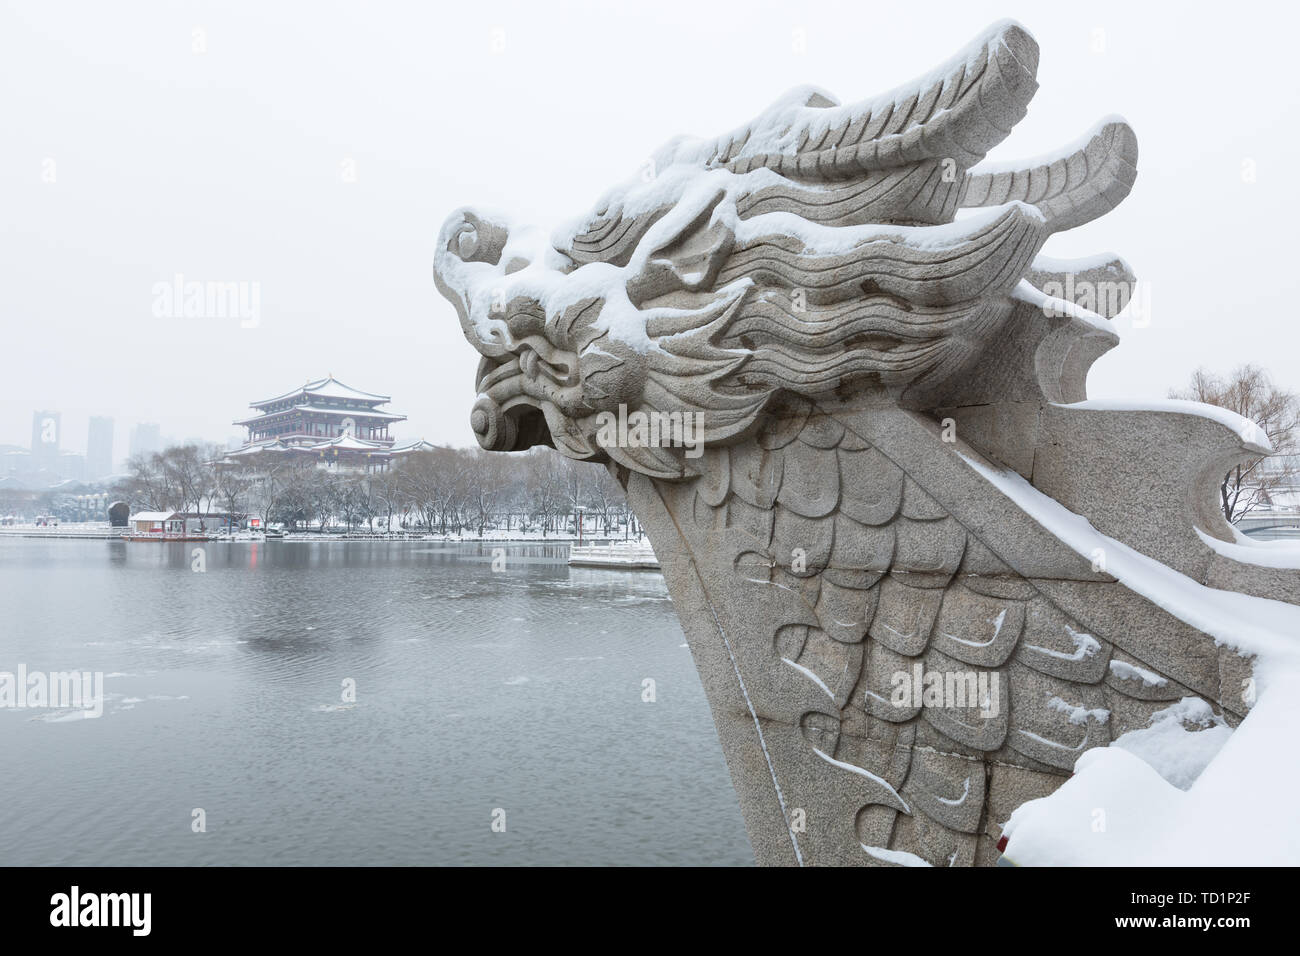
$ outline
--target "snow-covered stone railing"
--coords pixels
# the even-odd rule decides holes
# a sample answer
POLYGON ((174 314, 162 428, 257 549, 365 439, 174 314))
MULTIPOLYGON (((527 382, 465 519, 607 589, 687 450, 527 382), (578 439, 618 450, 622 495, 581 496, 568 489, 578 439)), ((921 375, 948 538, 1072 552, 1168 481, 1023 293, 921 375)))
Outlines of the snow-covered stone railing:
MULTIPOLYGON (((1297 709, 1288 701, 1300 632, 1300 560, 1238 539, 1215 506, 1216 481, 1232 463, 1272 450, 1254 424, 1200 404, 1087 402, 1088 367, 1119 341, 1109 322, 1134 297, 1133 273, 1111 254, 1064 262, 1038 254, 1049 236, 1100 217, 1128 195, 1136 177, 1137 139, 1122 118, 1104 118, 1070 147, 1025 163, 985 163, 985 156, 1024 115, 1036 87, 1037 44, 1021 26, 1000 22, 941 68, 878 98, 846 106, 812 87, 790 92, 755 120, 715 139, 676 138, 654 155, 652 170, 607 193, 587 215, 547 235, 498 215, 463 208, 447 220, 438 239, 434 278, 481 357, 472 427, 484 449, 511 451, 547 443, 571 457, 609 463, 652 540, 699 669, 758 862, 967 865, 1012 862, 1155 862, 1198 858, 1171 828, 1198 826, 1220 841, 1222 823, 1252 812, 1245 791, 1200 782, 1252 773, 1282 804, 1276 767, 1297 709), (1159 832, 1096 822, 1106 805, 1165 819, 1159 832)), ((1264 853, 1296 852, 1293 824, 1264 853)))
POLYGON ((622 568, 627 569, 659 569, 660 565, 652 547, 647 543, 639 541, 631 542, 613 542, 601 545, 574 545, 570 547, 567 562, 570 566, 622 568))

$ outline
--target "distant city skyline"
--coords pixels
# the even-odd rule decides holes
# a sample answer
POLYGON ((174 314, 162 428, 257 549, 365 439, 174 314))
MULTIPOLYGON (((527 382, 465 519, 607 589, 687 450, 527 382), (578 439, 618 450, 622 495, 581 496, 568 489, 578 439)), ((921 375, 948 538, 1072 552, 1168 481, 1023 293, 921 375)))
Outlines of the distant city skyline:
POLYGON ((93 480, 122 472, 128 459, 138 453, 152 453, 177 444, 215 444, 225 448, 238 446, 240 439, 233 431, 222 437, 192 434, 182 437, 164 433, 157 422, 118 422, 113 415, 86 415, 84 430, 80 426, 80 416, 71 417, 72 425, 67 424, 69 418, 56 408, 45 408, 32 411, 30 436, 25 441, 17 436, 2 436, 19 440, 0 440, 0 476, 48 474, 57 475, 62 479, 93 480))
MULTIPOLYGON (((43 470, 58 471, 60 459, 74 454, 80 461, 75 465, 64 464, 64 469, 82 472, 86 478, 94 478, 121 471, 128 459, 139 453, 153 453, 176 444, 214 444, 226 448, 238 448, 246 441, 235 421, 245 417, 251 402, 246 397, 230 409, 230 424, 223 427, 215 414, 210 427, 183 433, 168 433, 158 421, 128 421, 116 415, 95 413, 67 415, 57 407, 32 410, 30 438, 25 444, 18 436, 0 436, 0 449, 25 449, 33 454, 25 469, 34 472, 43 470), (110 464, 107 469, 99 470, 106 459, 110 464)), ((283 389, 285 382, 282 376, 270 382, 264 391, 268 393, 283 389)), ((401 437, 408 441, 420 440, 421 436, 403 427, 401 437)), ((0 463, 0 477, 13 469, 0 463)), ((367 383, 382 389, 384 383, 367 383)), ((313 377, 319 379, 330 375, 324 373, 313 377)), ((462 442, 461 447, 470 446, 472 442, 462 442)))
MULTIPOLYGON (((108 401, 96 409, 73 406, 61 406, 59 402, 30 403, 24 411, 19 400, 0 401, 0 448, 31 448, 35 432, 34 416, 57 416, 58 451, 70 451, 90 457, 91 435, 96 421, 108 423, 99 427, 101 436, 111 427, 112 458, 115 468, 129 457, 137 443, 136 432, 142 426, 156 426, 160 448, 175 444, 198 442, 225 445, 242 443, 244 429, 232 423, 248 415, 248 393, 214 408, 211 415, 169 416, 161 406, 151 416, 132 418, 108 401), (7 422, 18 415, 27 425, 20 431, 14 430, 7 422)), ((271 372, 252 389, 255 394, 272 393, 295 378, 271 372)), ((475 443, 466 424, 466 434, 461 440, 448 443, 461 447, 472 447, 475 443)), ((327 368, 300 378, 305 381, 327 377, 327 368)), ((412 428, 402 428, 402 438, 423 437, 412 428)), ((385 387, 385 382, 369 382, 382 391, 385 387)), ((334 376, 349 382, 348 376, 334 376)))

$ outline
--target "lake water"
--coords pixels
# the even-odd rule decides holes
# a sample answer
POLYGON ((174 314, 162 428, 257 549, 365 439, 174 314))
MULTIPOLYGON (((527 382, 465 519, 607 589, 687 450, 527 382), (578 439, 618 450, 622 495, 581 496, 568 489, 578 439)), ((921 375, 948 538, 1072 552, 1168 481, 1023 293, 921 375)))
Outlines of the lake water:
POLYGON ((421 542, 211 543, 204 546, 206 571, 194 572, 193 544, 5 539, 0 541, 0 672, 100 671, 106 674, 104 716, 83 720, 78 712, 0 707, 0 864, 323 865, 408 864, 752 864, 752 856, 703 692, 662 579, 657 573, 567 568, 562 545, 506 545, 505 568, 492 570, 492 545, 421 542), (192 832, 196 809, 202 809, 207 832, 192 832), (642 701, 646 679, 654 680, 654 702, 642 701), (355 682, 355 703, 344 700, 344 681, 355 682))

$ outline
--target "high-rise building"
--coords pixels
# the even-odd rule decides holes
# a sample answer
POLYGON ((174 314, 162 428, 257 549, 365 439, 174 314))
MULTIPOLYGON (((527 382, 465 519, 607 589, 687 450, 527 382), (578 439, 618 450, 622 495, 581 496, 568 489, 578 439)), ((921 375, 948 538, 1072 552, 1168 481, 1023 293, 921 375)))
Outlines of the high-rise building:
POLYGON ((152 454, 162 450, 162 443, 160 426, 156 423, 140 423, 132 428, 130 439, 129 452, 131 456, 152 454))
POLYGON ((70 450, 64 450, 60 453, 55 471, 60 479, 84 482, 88 476, 86 474, 86 459, 84 455, 70 450))
POLYGON ((114 418, 93 416, 89 420, 86 460, 86 477, 91 480, 101 478, 113 473, 114 418))
POLYGON ((32 437, 31 442, 32 468, 36 471, 46 471, 54 474, 58 472, 61 437, 61 414, 56 411, 38 411, 33 413, 32 437))
POLYGON ((16 477, 28 474, 31 470, 31 454, 30 449, 12 445, 2 445, 0 449, 0 477, 16 477))

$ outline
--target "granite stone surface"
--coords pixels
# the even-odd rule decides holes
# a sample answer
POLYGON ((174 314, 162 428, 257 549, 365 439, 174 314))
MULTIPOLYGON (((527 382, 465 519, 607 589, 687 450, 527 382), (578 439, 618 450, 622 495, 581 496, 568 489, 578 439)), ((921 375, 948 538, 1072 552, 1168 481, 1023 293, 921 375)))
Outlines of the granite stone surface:
POLYGON ((484 449, 511 452, 544 443, 573 458, 605 463, 617 475, 654 545, 703 683, 757 860, 762 864, 990 865, 1002 825, 1019 804, 1053 792, 1086 749, 1105 745, 1183 697, 1201 697, 1235 726, 1248 710, 1251 662, 1107 570, 1107 550, 1127 549, 1197 584, 1300 602, 1300 573, 1239 563, 1213 551, 1205 539, 1233 540, 1213 498, 1225 465, 1265 451, 1252 435, 1200 410, 1084 407, 1088 366, 1119 341, 1107 322, 1134 298, 1134 273, 1113 255, 1068 262, 1038 255, 1049 235, 1099 218, 1127 196, 1136 178, 1137 140, 1125 122, 1108 118, 1060 153, 1022 165, 978 166, 1024 115, 1037 85, 1038 46, 1025 29, 998 23, 936 70, 882 97, 842 106, 823 90, 797 89, 751 122, 713 139, 676 139, 656 153, 650 170, 601 197, 589 214, 549 235, 472 208, 454 212, 440 232, 434 277, 481 357, 472 427, 484 449), (1083 550, 1050 528, 1049 511, 1086 521, 1103 547, 1083 550))

